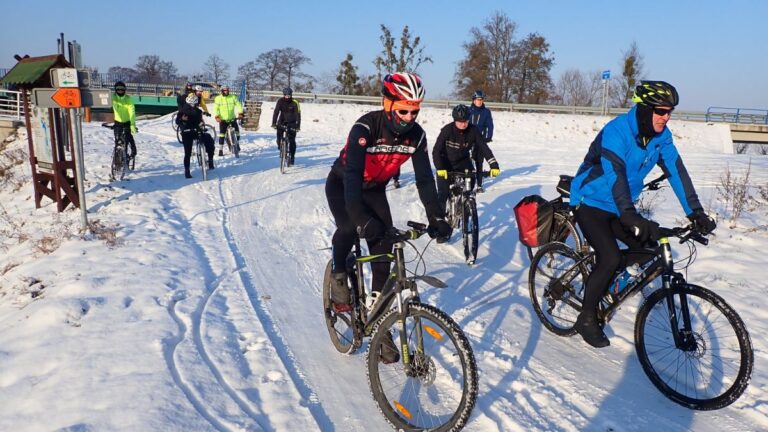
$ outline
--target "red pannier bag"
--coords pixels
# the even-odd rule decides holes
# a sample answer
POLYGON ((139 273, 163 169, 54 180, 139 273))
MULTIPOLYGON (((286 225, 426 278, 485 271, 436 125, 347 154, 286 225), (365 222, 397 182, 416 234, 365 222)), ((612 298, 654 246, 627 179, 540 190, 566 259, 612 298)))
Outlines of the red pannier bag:
POLYGON ((547 200, 538 195, 531 195, 523 198, 514 208, 515 217, 517 222, 519 233, 519 238, 522 243, 529 247, 538 247, 550 242, 551 231, 552 231, 554 208, 547 200))

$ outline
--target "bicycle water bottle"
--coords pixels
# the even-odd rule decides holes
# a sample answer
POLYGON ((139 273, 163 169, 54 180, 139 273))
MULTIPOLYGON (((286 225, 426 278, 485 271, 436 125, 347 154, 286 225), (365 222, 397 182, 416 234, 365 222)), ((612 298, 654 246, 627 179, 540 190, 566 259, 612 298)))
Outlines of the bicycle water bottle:
POLYGON ((627 267, 616 279, 612 289, 612 294, 617 295, 622 291, 634 280, 636 276, 640 274, 642 270, 639 265, 636 263, 631 266, 627 267))

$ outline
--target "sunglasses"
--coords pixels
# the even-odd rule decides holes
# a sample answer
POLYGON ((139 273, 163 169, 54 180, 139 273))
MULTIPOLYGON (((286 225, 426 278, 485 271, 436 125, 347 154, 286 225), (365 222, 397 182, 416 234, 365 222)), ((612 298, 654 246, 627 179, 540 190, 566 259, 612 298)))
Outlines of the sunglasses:
POLYGON ((653 112, 657 115, 660 116, 671 115, 671 113, 675 110, 673 109, 653 108, 653 112))
POLYGON ((114 90, 117 91, 124 91, 127 89, 124 87, 118 87, 114 90))
POLYGON ((419 114, 420 110, 404 110, 400 109, 402 110, 396 110, 397 114, 401 116, 404 116, 410 113, 411 115, 415 117, 416 116, 419 114))

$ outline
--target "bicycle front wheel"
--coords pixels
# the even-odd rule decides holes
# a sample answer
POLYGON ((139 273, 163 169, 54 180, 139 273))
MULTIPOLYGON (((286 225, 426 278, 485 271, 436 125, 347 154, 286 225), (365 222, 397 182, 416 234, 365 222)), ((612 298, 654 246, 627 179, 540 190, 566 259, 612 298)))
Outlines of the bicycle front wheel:
POLYGON ((464 227, 463 231, 464 251, 466 262, 470 265, 475 263, 477 255, 479 237, 478 218, 476 203, 472 198, 465 200, 463 215, 463 221, 464 227))
POLYGON ((669 305, 669 294, 667 290, 659 290, 653 293, 639 309, 635 326, 635 346, 641 365, 651 381, 663 394, 678 404, 697 410, 714 410, 730 405, 744 392, 750 379, 753 365, 753 350, 747 329, 736 311, 719 296, 708 289, 687 283, 673 294, 674 305, 669 305), (676 343, 673 337, 673 328, 670 323, 680 330, 681 341, 676 343), (690 334, 685 330, 684 320, 686 315, 690 317, 690 334), (674 310, 675 323, 669 311, 674 310))
POLYGON ((126 153, 124 145, 118 143, 115 147, 113 151, 113 157, 111 171, 111 178, 114 180, 123 180, 127 169, 128 162, 126 153))
POLYGON ((447 314, 432 306, 416 303, 410 305, 403 323, 396 309, 389 311, 379 322, 374 332, 367 352, 368 378, 370 389, 374 399, 385 417, 395 428, 411 431, 420 430, 449 431, 460 430, 467 423, 476 400, 478 387, 477 367, 470 343, 460 328, 447 314), (407 349, 407 355, 401 355, 399 363, 385 364, 381 362, 381 352, 386 339, 390 337, 400 345, 399 350, 407 349))
POLYGON ((230 149, 232 151, 236 158, 239 158, 239 153, 240 149, 239 144, 239 140, 235 133, 234 128, 230 127, 227 132, 230 149))
POLYGON ((579 264, 581 257, 572 249, 562 243, 557 242, 545 245, 538 250, 531 263, 529 274, 529 292, 533 307, 538 317, 547 329, 560 336, 570 336, 576 333, 574 326, 582 305, 586 279, 588 273, 585 265, 579 264))
POLYGON ((280 171, 284 174, 286 170, 287 164, 287 146, 284 139, 282 139, 280 145, 280 171))
POLYGON ((198 163, 201 169, 204 182, 207 179, 207 172, 208 166, 206 157, 207 155, 206 151, 202 142, 198 139, 195 144, 196 148, 198 163))

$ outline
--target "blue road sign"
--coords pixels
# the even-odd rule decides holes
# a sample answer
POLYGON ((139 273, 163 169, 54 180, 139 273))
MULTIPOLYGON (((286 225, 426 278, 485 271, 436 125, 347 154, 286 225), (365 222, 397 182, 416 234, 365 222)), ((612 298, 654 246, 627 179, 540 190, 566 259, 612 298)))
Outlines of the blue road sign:
POLYGON ((602 79, 604 80, 608 80, 610 77, 610 70, 606 70, 602 72, 602 79))

